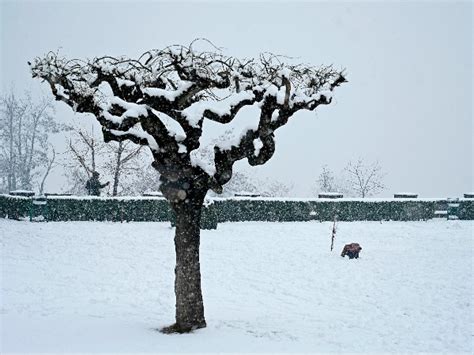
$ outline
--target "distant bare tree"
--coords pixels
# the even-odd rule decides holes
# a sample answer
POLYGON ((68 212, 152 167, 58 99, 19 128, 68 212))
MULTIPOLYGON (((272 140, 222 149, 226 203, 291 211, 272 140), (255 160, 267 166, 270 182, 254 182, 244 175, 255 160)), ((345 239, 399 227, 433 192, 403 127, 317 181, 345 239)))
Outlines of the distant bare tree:
POLYGON ((105 153, 110 159, 105 159, 104 168, 107 173, 113 176, 112 192, 112 196, 117 196, 119 191, 119 186, 121 186, 123 191, 124 179, 126 182, 128 175, 136 176, 142 169, 142 164, 140 162, 140 154, 145 151, 141 145, 138 147, 129 141, 120 141, 109 144, 105 144, 105 153))
POLYGON ((141 195, 145 193, 154 192, 159 192, 160 180, 160 176, 159 172, 150 165, 145 163, 137 178, 134 180, 133 184, 127 184, 125 190, 128 195, 141 195))
POLYGON ((385 189, 382 181, 385 174, 383 173, 378 161, 369 164, 364 162, 361 158, 355 162, 349 162, 344 170, 347 175, 347 188, 359 197, 365 198, 376 194, 385 189))
POLYGON ((261 193, 263 197, 290 197, 294 186, 293 184, 287 184, 281 181, 272 179, 266 179, 261 182, 261 193))
POLYGON ((43 195, 44 191, 44 186, 47 179, 50 173, 55 166, 56 164, 56 152, 53 146, 52 145, 50 150, 51 154, 46 153, 47 159, 47 164, 44 171, 42 179, 39 185, 39 195, 43 195))
POLYGON ((89 131, 76 128, 69 142, 69 153, 72 158, 65 164, 69 169, 68 174, 68 178, 72 186, 70 191, 76 193, 84 193, 84 187, 87 181, 91 176, 93 171, 99 171, 101 174, 112 178, 112 196, 116 196, 121 192, 134 190, 127 187, 127 178, 134 177, 141 169, 143 164, 140 161, 143 146, 137 146, 127 141, 114 142, 107 144, 100 138, 95 136, 93 130, 89 131))
POLYGON ((127 195, 142 195, 149 192, 160 193, 160 173, 150 165, 145 165, 138 176, 138 177, 133 184, 127 184, 126 191, 127 195))
POLYGON ((72 128, 72 134, 69 141, 67 155, 71 157, 65 161, 66 174, 70 183, 70 187, 68 192, 81 195, 86 193, 85 187, 87 180, 91 177, 93 172, 97 170, 97 162, 98 156, 103 152, 103 142, 96 138, 92 129, 90 132, 83 129, 76 128, 72 128))
MULTIPOLYGON (((269 178, 263 179, 259 179, 244 171, 235 171, 233 174, 233 178, 223 187, 222 197, 232 197, 238 194, 252 194, 264 197, 289 197, 294 186, 291 184, 287 184, 281 181, 269 178)), ((220 196, 210 191, 209 196, 220 196)))
POLYGON ((26 189, 31 190, 35 181, 41 174, 40 170, 48 165, 47 151, 49 135, 60 130, 61 126, 54 121, 52 114, 54 112, 51 100, 44 98, 35 102, 28 93, 23 97, 19 98, 13 91, 0 97, 0 167, 1 181, 5 183, 0 189, 8 191, 19 189, 26 189))
POLYGON ((339 192, 337 191, 339 188, 337 184, 336 185, 336 180, 334 175, 332 171, 328 168, 328 165, 324 165, 322 168, 322 171, 317 180, 318 187, 319 191, 324 192, 339 192))
MULTIPOLYGON (((233 178, 223 187, 223 191, 221 195, 224 197, 232 197, 237 194, 261 194, 261 190, 259 189, 258 184, 255 179, 254 179, 248 174, 242 171, 235 171, 233 174, 233 178)), ((215 194, 211 194, 211 196, 215 194)))

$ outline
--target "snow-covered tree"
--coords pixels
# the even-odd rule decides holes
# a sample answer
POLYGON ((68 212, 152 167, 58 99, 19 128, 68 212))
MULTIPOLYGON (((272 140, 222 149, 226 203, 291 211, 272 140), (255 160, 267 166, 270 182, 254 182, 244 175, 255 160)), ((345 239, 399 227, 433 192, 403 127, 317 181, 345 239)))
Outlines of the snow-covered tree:
POLYGON ((89 60, 65 59, 54 53, 35 59, 31 65, 32 77, 44 79, 49 85, 56 99, 64 102, 77 112, 93 114, 102 126, 105 141, 129 141, 149 147, 153 156, 152 166, 160 172, 160 190, 169 202, 176 215, 175 247, 176 253, 175 282, 176 308, 176 323, 162 330, 166 332, 186 332, 206 326, 202 296, 199 256, 201 211, 206 193, 211 189, 219 194, 232 177, 234 163, 245 158, 251 166, 264 164, 272 157, 275 150, 275 131, 287 123, 294 114, 301 110, 314 110, 319 106, 331 103, 333 89, 346 81, 342 72, 330 66, 314 67, 309 65, 284 63, 282 58, 271 54, 263 54, 257 59, 241 60, 225 55, 215 48, 210 51, 196 51, 192 44, 188 46, 175 45, 163 49, 147 51, 137 59, 105 56, 89 60), (232 122, 241 109, 250 106, 258 107, 260 114, 248 123, 247 129, 234 141, 214 145, 212 164, 205 164, 195 152, 199 149, 205 119, 225 125, 232 122))
POLYGON ((7 191, 19 189, 26 189, 31 190, 49 164, 49 160, 47 155, 49 135, 58 131, 62 127, 53 120, 53 107, 50 99, 43 98, 35 102, 28 93, 23 97, 18 97, 13 91, 0 97, 0 174, 2 185, 0 190, 7 191))
POLYGON ((348 193, 363 198, 372 196, 384 190, 383 180, 384 174, 378 161, 371 163, 366 163, 361 159, 359 159, 355 162, 349 162, 344 170, 346 176, 345 181, 346 189, 348 193))

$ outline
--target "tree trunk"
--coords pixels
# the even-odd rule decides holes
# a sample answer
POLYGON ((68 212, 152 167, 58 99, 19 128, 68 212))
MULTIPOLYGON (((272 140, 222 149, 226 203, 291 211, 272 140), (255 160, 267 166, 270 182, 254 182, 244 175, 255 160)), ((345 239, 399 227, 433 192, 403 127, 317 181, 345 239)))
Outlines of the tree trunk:
POLYGON ((122 154, 124 149, 123 147, 123 143, 121 140, 118 145, 118 148, 116 158, 115 173, 114 171, 113 189, 112 196, 117 196, 121 169, 122 169, 122 154))
POLYGON ((201 287, 201 278, 199 257, 200 235, 200 220, 204 196, 192 198, 188 197, 185 201, 171 204, 176 215, 175 249, 176 253, 175 282, 176 310, 176 323, 161 330, 165 333, 185 333, 197 329, 206 327, 201 287))
POLYGON ((8 183, 8 192, 16 190, 16 186, 15 165, 14 142, 14 127, 13 123, 14 121, 14 115, 13 108, 9 108, 7 113, 8 117, 9 129, 9 160, 8 183))

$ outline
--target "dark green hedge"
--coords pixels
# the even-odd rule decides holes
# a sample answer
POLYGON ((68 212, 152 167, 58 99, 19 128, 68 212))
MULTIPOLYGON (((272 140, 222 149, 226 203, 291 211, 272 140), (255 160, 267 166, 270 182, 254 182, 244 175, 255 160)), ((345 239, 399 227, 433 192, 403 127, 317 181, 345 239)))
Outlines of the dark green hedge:
POLYGON ((28 216, 31 204, 31 199, 26 197, 12 197, 4 195, 0 195, 0 217, 6 217, 14 219, 18 219, 22 217, 28 216))
MULTIPOLYGON (((0 195, 0 217, 6 217, 14 219, 27 218, 42 215, 49 221, 155 221, 159 222, 168 221, 174 221, 174 214, 169 206, 168 202, 163 198, 154 198, 156 197, 135 199, 131 198, 100 198, 54 197, 49 197, 45 206, 33 204, 32 199, 28 198, 5 195, 0 195)), ((206 229, 215 229, 217 226, 217 213, 212 204, 204 209, 201 220, 201 228, 206 229)))
POLYGON ((474 220, 474 199, 468 199, 470 200, 465 200, 460 203, 459 211, 458 216, 461 220, 474 220))
MULTIPOLYGON (((207 229, 214 228, 218 222, 235 221, 306 221, 311 220, 332 221, 336 214, 339 221, 375 220, 397 220, 401 221, 416 220, 425 220, 433 218, 435 210, 446 210, 447 200, 330 200, 283 200, 261 199, 217 199, 204 209, 200 227, 207 229)), ((36 206, 32 209, 32 199, 5 195, 0 195, 0 217, 19 218, 28 217, 32 211, 33 215, 43 215, 49 221, 66 221, 70 220, 81 221, 91 220, 102 221, 172 221, 174 217, 167 201, 162 198, 106 198, 48 197, 46 206, 36 206)), ((458 215, 460 219, 474 219, 474 200, 467 199, 459 201, 460 205, 458 215)))
POLYGON ((46 206, 34 206, 31 199, 4 195, 0 195, 0 216, 3 217, 15 218, 28 217, 32 211, 34 216, 41 214, 47 219, 51 221, 151 221, 169 221, 171 212, 167 201, 162 198, 138 199, 104 198, 59 198, 52 197, 48 198, 46 206))
POLYGON ((47 219, 54 221, 81 220, 82 221, 88 220, 105 221, 170 221, 170 210, 168 202, 163 199, 107 199, 98 198, 96 199, 59 199, 49 198, 47 205, 47 219))
POLYGON ((370 220, 374 221, 385 220, 399 220, 403 221, 414 220, 425 220, 433 218, 435 209, 436 211, 444 201, 369 201, 352 200, 348 201, 324 201, 284 200, 280 201, 272 200, 217 200, 218 222, 231 221, 306 221, 310 220, 331 221, 336 216, 339 221, 347 221, 370 220))

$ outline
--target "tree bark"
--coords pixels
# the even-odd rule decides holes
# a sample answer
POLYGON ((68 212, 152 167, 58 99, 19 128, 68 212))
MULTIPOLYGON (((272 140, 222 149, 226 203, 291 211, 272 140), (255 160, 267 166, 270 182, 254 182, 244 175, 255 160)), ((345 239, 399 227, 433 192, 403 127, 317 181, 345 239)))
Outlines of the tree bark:
POLYGON ((193 330, 206 327, 201 286, 201 278, 199 257, 200 235, 200 220, 204 196, 190 197, 189 196, 180 202, 171 204, 176 216, 175 246, 176 256, 175 279, 176 313, 176 323, 171 326, 161 329, 165 333, 186 333, 193 330))
POLYGON ((8 117, 9 129, 9 161, 8 184, 8 192, 16 190, 16 181, 15 166, 14 143, 14 112, 12 107, 9 107, 7 113, 8 117))
POLYGON ((113 187, 113 191, 112 196, 117 196, 121 169, 122 169, 122 154, 124 149, 123 147, 123 143, 121 140, 118 144, 118 148, 116 158, 116 162, 114 176, 113 187))

